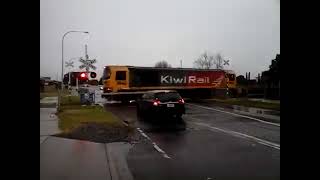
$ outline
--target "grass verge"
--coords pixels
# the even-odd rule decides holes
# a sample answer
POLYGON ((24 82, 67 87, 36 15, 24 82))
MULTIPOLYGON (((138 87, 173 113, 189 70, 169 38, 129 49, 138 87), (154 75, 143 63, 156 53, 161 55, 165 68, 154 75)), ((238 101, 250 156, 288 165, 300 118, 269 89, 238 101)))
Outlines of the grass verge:
POLYGON ((133 129, 124 125, 121 120, 114 116, 111 112, 105 111, 103 107, 99 106, 84 106, 80 105, 80 98, 77 96, 63 96, 61 103, 61 111, 57 114, 59 118, 59 128, 63 132, 55 136, 74 139, 87 140, 95 142, 105 143, 119 141, 129 141, 130 133, 132 133, 133 129))
POLYGON ((250 107, 260 108, 274 110, 280 111, 280 104, 278 103, 263 102, 259 101, 253 101, 246 99, 238 99, 232 98, 234 99, 215 99, 210 101, 215 101, 221 103, 232 105, 237 105, 241 106, 250 107))
POLYGON ((113 126, 123 126, 120 120, 113 116, 114 115, 110 112, 106 112, 101 106, 83 106, 71 105, 67 107, 62 107, 62 111, 58 114, 59 120, 60 118, 59 124, 59 128, 63 131, 68 131, 72 129, 73 129, 83 123, 91 122, 102 123, 107 124, 113 126))

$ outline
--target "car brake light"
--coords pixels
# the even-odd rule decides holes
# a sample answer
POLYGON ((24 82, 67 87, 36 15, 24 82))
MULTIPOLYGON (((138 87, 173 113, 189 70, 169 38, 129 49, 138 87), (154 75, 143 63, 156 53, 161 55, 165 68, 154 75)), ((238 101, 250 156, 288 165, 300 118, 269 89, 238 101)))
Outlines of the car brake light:
POLYGON ((179 99, 179 103, 182 104, 184 104, 184 102, 185 104, 184 99, 179 99))
POLYGON ((156 106, 157 106, 161 103, 160 102, 159 100, 155 100, 154 102, 153 100, 153 105, 156 106))

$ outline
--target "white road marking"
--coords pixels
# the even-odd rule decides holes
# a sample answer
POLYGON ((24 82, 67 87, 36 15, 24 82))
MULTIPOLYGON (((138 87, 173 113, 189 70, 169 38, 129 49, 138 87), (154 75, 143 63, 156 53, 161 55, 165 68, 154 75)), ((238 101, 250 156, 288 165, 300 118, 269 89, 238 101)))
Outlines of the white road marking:
POLYGON ((165 153, 156 143, 152 143, 155 148, 156 148, 158 152, 165 154, 165 153))
POLYGON ((243 115, 234 113, 221 110, 209 107, 198 105, 192 103, 188 103, 186 104, 202 108, 209 110, 212 110, 225 113, 240 117, 242 117, 257 121, 261 122, 262 123, 268 124, 276 126, 279 126, 280 128, 280 124, 276 123, 273 123, 269 122, 259 119, 248 116, 243 115))
POLYGON ((139 128, 136 129, 140 132, 140 134, 146 138, 151 141, 151 139, 139 128))
POLYGON ((126 122, 122 122, 123 125, 127 127, 129 126, 126 122))
MULTIPOLYGON (((280 150, 280 145, 272 142, 261 139, 256 137, 241 133, 229 130, 227 130, 211 126, 207 124, 198 122, 190 122, 197 125, 204 126, 212 130, 220 131, 234 136, 242 138, 249 139, 256 141, 256 142, 267 146, 270 147, 280 150)), ((197 120, 194 118, 189 118, 197 120)))
POLYGON ((172 158, 168 156, 165 151, 162 150, 156 143, 152 141, 150 137, 145 134, 140 128, 136 128, 140 133, 140 134, 150 141, 151 141, 152 144, 155 149, 160 153, 161 153, 164 158, 166 158, 170 159, 172 158))

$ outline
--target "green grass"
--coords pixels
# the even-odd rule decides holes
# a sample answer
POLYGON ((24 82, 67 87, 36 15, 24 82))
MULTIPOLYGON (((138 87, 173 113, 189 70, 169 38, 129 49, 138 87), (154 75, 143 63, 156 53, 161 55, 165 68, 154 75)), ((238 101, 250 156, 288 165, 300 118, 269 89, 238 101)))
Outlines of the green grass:
POLYGON ((214 101, 218 102, 232 105, 236 105, 250 107, 261 108, 265 109, 276 110, 280 111, 280 104, 278 103, 263 102, 257 101, 251 101, 247 99, 238 99, 232 98, 234 99, 214 99, 214 101))
POLYGON ((99 106, 82 106, 80 103, 80 97, 78 96, 65 96, 62 98, 61 105, 61 110, 58 114, 59 120, 59 127, 62 131, 67 132, 68 132, 77 127, 83 123, 90 122, 102 123, 105 125, 116 127, 120 127, 124 126, 118 118, 114 116, 111 112, 105 111, 103 107, 99 106))
POLYGON ((80 96, 62 96, 61 105, 62 106, 69 106, 76 105, 80 105, 80 96))
POLYGON ((45 97, 51 97, 58 96, 58 93, 52 92, 42 92, 44 93, 40 93, 40 99, 44 98, 45 97))
POLYGON ((59 120, 59 128, 63 131, 69 131, 81 125, 81 123, 90 122, 102 123, 107 125, 120 127, 123 126, 119 120, 110 112, 106 112, 103 108, 99 106, 91 107, 84 107, 80 106, 77 108, 69 109, 65 109, 61 112, 58 114, 59 120))

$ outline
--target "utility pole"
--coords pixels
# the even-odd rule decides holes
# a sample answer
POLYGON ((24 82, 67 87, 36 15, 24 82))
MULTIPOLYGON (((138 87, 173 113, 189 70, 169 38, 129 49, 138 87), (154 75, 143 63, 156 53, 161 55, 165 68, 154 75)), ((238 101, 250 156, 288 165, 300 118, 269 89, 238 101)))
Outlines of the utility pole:
POLYGON ((180 60, 180 66, 182 69, 182 60, 180 60))
POLYGON ((87 44, 85 44, 85 55, 87 61, 89 58, 87 51, 87 44))
POLYGON ((68 61, 70 62, 65 62, 66 64, 66 68, 67 66, 69 70, 68 75, 69 76, 68 79, 68 89, 70 89, 71 85, 71 70, 70 72, 71 68, 75 67, 73 66, 73 62, 72 59, 75 59, 73 58, 68 61))

